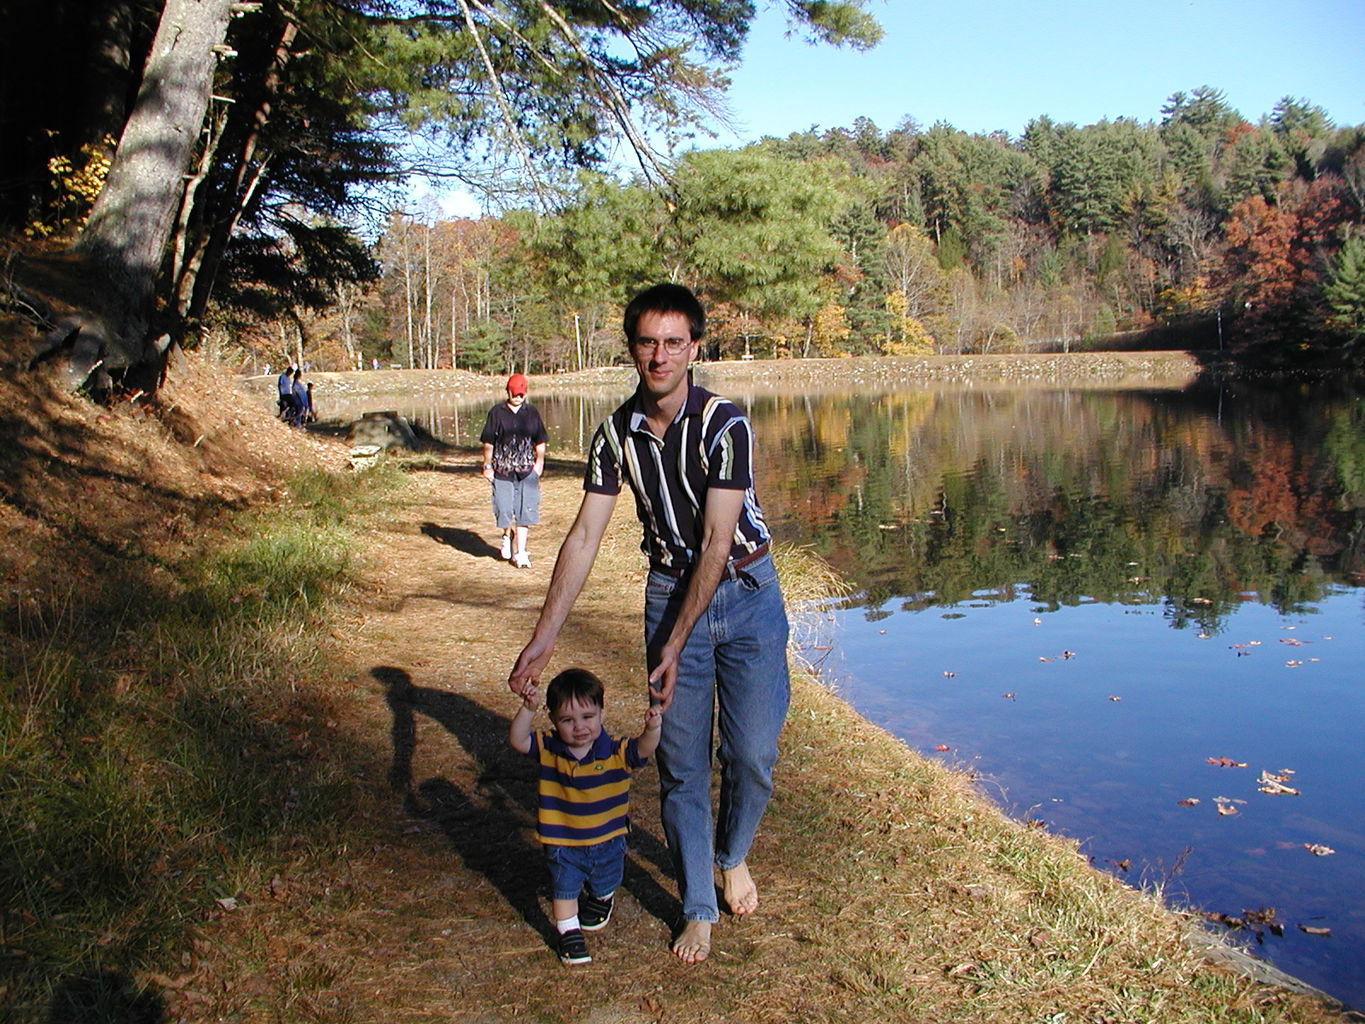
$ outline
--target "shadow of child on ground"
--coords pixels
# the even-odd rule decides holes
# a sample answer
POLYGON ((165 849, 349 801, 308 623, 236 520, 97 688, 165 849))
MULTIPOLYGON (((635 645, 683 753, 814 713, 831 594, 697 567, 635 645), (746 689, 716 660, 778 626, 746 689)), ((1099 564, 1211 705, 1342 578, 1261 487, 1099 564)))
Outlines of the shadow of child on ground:
MULTIPOLYGON (((513 909, 552 946, 557 936, 540 897, 548 897, 541 845, 528 837, 535 825, 536 766, 510 749, 505 742, 511 719, 492 713, 473 700, 451 692, 413 685, 407 670, 378 665, 370 673, 384 685, 392 717, 393 760, 388 777, 391 788, 404 794, 404 807, 412 815, 436 822, 468 868, 484 874, 513 909), (481 769, 473 792, 467 793, 449 779, 437 776, 413 783, 417 714, 422 714, 447 729, 481 769)), ((669 861, 666 849, 657 837, 633 824, 623 886, 647 913, 670 925, 681 913, 679 901, 659 885, 641 858, 666 871, 669 861)))

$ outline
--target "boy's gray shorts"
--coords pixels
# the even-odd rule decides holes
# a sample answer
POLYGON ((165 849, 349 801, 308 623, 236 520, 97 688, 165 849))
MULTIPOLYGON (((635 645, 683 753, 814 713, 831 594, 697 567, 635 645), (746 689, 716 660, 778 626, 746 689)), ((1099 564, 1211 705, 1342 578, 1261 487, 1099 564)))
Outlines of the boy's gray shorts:
POLYGON ((538 525, 540 496, 539 477, 533 471, 521 480, 516 481, 495 477, 492 486, 492 506, 497 528, 504 529, 513 525, 526 527, 538 525))

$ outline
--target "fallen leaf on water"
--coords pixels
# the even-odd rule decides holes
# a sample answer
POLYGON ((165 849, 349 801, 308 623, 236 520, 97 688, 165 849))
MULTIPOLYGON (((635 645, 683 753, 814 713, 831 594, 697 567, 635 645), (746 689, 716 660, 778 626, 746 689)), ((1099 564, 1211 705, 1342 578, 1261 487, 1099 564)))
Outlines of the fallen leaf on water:
POLYGON ((1220 815, 1235 815, 1239 813, 1238 809, 1234 806, 1220 803, 1217 806, 1217 810, 1220 815))
POLYGON ((951 750, 951 746, 944 744, 937 744, 934 749, 940 752, 945 752, 951 750))
POLYGON ((1330 928, 1324 927, 1317 927, 1300 924, 1299 929, 1306 934, 1325 937, 1330 937, 1332 933, 1330 928))
POLYGON ((1040 655, 1039 661, 1045 663, 1049 663, 1053 660, 1048 657, 1041 657, 1040 655))
POLYGON ((1116 702, 1121 701, 1122 697, 1114 695, 1109 695, 1108 700, 1116 702))
POLYGON ((1307 851, 1317 856, 1326 856, 1335 854, 1335 850, 1327 846, 1319 844, 1310 844, 1306 843, 1302 845, 1307 851))
POLYGON ((952 671, 944 671, 943 676, 947 678, 951 678, 955 677, 956 673, 952 671))
POLYGON ((1005 699, 1014 700, 1016 696, 1014 692, 1008 692, 1001 695, 1005 699))
POLYGON ((1178 806, 1187 807, 1197 806, 1201 802, 1199 798, 1187 798, 1177 801, 1178 806))
POLYGON ((1220 756, 1218 757, 1210 757, 1206 759, 1206 763, 1220 767, 1235 767, 1242 768, 1247 767, 1247 763, 1243 762, 1239 762, 1227 757, 1220 756))
POLYGON ((1248 643, 1248 646, 1261 646, 1264 641, 1254 640, 1248 643))
POLYGON ((1238 809, 1236 805, 1246 803, 1246 801, 1241 799, 1220 796, 1213 798, 1217 806, 1217 810, 1220 815, 1235 815, 1239 813, 1238 809))
POLYGON ((1291 659, 1285 663, 1286 667, 1294 668, 1297 667, 1301 667, 1303 663, 1301 660, 1293 660, 1291 659))
POLYGON ((1033 620, 1033 624, 1036 626, 1042 625, 1042 619, 1035 617, 1033 620))

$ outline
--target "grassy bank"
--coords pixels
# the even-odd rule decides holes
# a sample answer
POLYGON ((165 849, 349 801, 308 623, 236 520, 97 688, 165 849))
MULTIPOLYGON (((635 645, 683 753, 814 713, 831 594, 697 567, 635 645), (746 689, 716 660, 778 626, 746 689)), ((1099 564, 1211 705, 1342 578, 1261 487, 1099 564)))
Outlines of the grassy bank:
POLYGON ((329 727, 328 700, 313 687, 334 602, 350 584, 354 532, 393 485, 393 473, 344 477, 313 470, 293 478, 289 504, 261 507, 218 524, 185 559, 161 567, 156 585, 141 571, 123 574, 111 563, 95 586, 37 591, 7 610, 0 715, 0 902, 3 911, 4 980, 0 998, 21 1019, 38 1020, 49 1003, 55 1019, 121 1020, 149 973, 165 972, 218 899, 231 901, 245 878, 258 877, 318 840, 352 801, 352 775, 329 727))

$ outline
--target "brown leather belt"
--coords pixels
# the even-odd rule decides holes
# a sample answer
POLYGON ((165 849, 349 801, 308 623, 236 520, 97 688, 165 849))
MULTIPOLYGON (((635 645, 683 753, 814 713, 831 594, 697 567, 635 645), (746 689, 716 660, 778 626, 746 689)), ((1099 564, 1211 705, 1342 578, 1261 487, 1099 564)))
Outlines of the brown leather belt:
MULTIPOLYGON (((744 568, 758 560, 769 553, 769 544, 765 542, 753 551, 742 557, 727 563, 727 572, 733 572, 744 568)), ((680 578, 690 572, 693 567, 693 562, 681 567, 664 565, 652 562, 649 569, 676 578, 680 578)))

